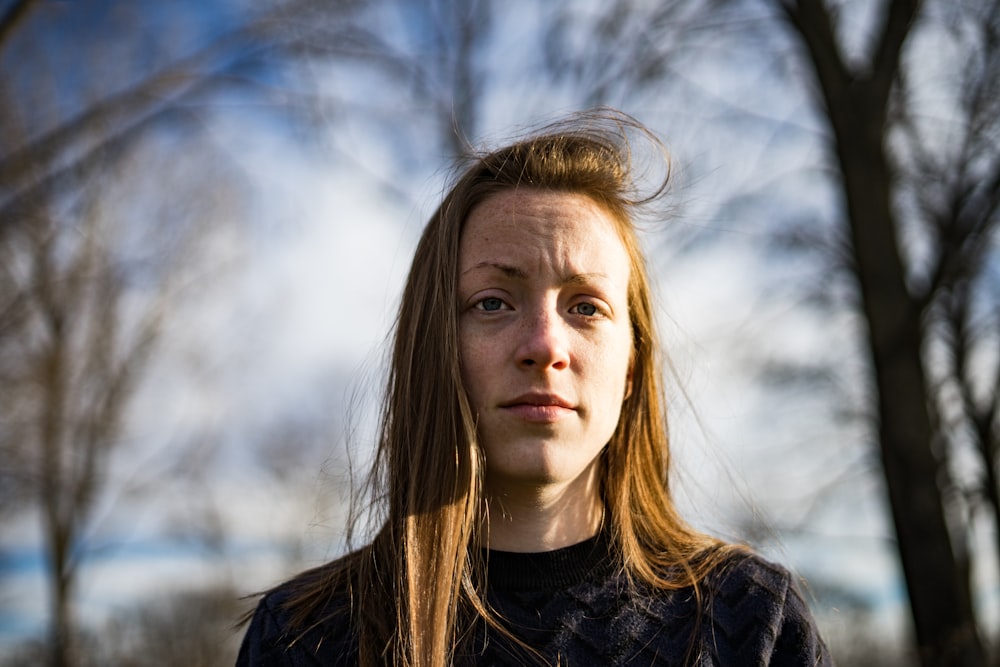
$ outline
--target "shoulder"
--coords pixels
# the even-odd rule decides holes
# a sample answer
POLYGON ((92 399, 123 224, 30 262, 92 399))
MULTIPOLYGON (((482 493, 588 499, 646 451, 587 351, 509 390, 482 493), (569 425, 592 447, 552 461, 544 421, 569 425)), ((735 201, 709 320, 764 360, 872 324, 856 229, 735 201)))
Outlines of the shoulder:
POLYGON ((336 585, 336 578, 343 569, 343 561, 336 561, 305 572, 265 593, 258 603, 243 639, 237 661, 237 667, 302 667, 306 666, 352 664, 348 659, 354 652, 353 631, 350 610, 351 606, 346 587, 336 585))
POLYGON ((725 646, 725 650, 741 657, 740 664, 757 664, 744 661, 752 658, 771 665, 833 665, 795 577, 784 567, 751 553, 743 553, 733 556, 704 581, 706 600, 706 623, 710 625, 715 646, 725 646))
POLYGON ((714 597, 712 602, 720 607, 720 611, 730 609, 746 612, 748 607, 760 613, 779 613, 789 593, 795 586, 792 575, 788 569, 750 552, 740 552, 732 555, 712 572, 706 579, 705 584, 714 597))

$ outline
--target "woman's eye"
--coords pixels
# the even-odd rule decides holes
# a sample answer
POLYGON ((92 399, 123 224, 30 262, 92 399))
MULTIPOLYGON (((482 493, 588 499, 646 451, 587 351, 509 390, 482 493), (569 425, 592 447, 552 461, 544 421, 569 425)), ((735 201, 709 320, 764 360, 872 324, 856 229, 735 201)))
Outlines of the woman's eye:
POLYGON ((478 308, 485 311, 497 311, 502 310, 505 304, 500 298, 494 297, 490 297, 482 300, 477 304, 478 308))
POLYGON ((586 316, 594 316, 600 313, 595 303, 583 302, 574 306, 572 310, 577 313, 586 316))

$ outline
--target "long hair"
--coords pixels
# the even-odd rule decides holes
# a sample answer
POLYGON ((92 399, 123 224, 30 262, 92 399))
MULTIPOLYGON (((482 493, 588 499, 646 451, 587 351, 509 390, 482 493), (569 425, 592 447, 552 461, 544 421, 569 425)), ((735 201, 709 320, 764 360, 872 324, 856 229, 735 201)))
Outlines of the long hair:
POLYGON ((480 555, 484 457, 477 443, 475 420, 461 379, 457 284, 460 236, 472 209, 494 193, 520 187, 586 194, 612 215, 631 262, 628 302, 634 344, 632 382, 615 431, 603 453, 601 489, 611 528, 613 550, 629 580, 662 589, 694 587, 729 555, 725 545, 692 529, 678 514, 668 488, 670 458, 660 355, 648 275, 634 225, 639 209, 666 191, 666 176, 642 197, 633 173, 632 141, 636 136, 656 148, 666 166, 669 160, 656 138, 634 119, 616 112, 600 111, 573 117, 506 147, 473 157, 422 231, 399 307, 374 469, 369 481, 371 490, 381 494, 383 525, 371 543, 353 554, 306 577, 288 603, 294 617, 305 624, 331 595, 348 596, 362 665, 387 664, 428 667, 446 666, 476 616, 503 630, 488 608, 483 597, 484 568, 480 555))

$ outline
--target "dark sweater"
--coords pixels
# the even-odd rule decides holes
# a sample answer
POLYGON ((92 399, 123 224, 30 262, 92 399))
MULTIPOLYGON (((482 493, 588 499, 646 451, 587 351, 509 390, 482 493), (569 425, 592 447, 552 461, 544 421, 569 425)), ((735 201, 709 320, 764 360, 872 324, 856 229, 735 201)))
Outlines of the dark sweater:
MULTIPOLYGON (((488 600, 504 619, 504 626, 553 665, 673 665, 778 666, 833 665, 832 660, 819 636, 808 609, 787 571, 754 555, 738 556, 702 583, 703 611, 699 621, 693 589, 658 591, 641 584, 629 585, 609 556, 606 538, 599 537, 553 552, 527 554, 492 551, 488 553, 488 600)), ((288 613, 280 606, 290 592, 285 584, 262 598, 243 641, 236 666, 285 667, 355 664, 357 647, 347 619, 346 600, 336 599, 317 618, 330 618, 310 630, 289 648, 288 643, 299 634, 288 634, 288 613)), ((499 665, 538 664, 539 659, 480 622, 470 634, 470 640, 455 658, 456 664, 499 665)))

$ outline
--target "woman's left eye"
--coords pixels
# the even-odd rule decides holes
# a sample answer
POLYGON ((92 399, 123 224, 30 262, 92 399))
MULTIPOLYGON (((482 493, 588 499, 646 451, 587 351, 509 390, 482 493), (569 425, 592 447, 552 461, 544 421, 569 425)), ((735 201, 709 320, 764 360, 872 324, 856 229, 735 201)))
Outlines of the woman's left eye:
POLYGON ((587 302, 582 302, 571 307, 571 311, 588 317, 598 315, 599 311, 595 304, 587 302))

